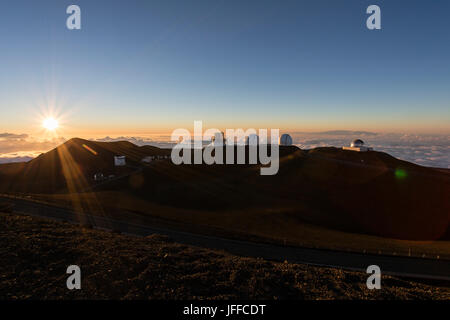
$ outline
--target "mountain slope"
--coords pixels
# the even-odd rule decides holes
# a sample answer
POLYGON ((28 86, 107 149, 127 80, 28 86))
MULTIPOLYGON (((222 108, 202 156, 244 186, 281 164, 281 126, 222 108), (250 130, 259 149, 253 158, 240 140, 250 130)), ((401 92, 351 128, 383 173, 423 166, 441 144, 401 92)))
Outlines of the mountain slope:
POLYGON ((37 193, 71 191, 72 192, 81 191, 92 184, 92 178, 95 173, 111 174, 120 175, 132 170, 141 165, 140 162, 144 157, 154 155, 167 155, 170 151, 153 147, 139 147, 129 142, 124 141, 114 142, 98 142, 74 138, 54 149, 26 163, 11 165, 0 165, 0 191, 8 191, 31 192, 37 193), (127 166, 122 168, 114 167, 114 155, 125 155, 127 160, 127 166))
MULTIPOLYGON (((264 221, 246 221, 246 212, 272 212, 278 216, 341 230, 395 238, 433 240, 441 238, 448 232, 450 205, 450 174, 443 170, 424 167, 396 159, 388 154, 374 151, 361 153, 334 148, 318 148, 310 150, 301 150, 295 147, 281 147, 280 152, 280 168, 278 174, 273 176, 260 176, 260 165, 174 165, 170 160, 154 162, 145 166, 139 162, 144 156, 170 154, 170 151, 153 147, 139 147, 127 142, 96 142, 79 139, 73 139, 26 164, 0 165, 0 191, 34 193, 81 192, 94 184, 92 177, 96 173, 113 174, 119 177, 95 187, 94 191, 115 191, 119 194, 132 195, 142 200, 189 214, 179 215, 188 221, 194 215, 207 214, 211 221, 215 219, 214 212, 234 212, 242 223, 264 223, 264 221), (113 158, 118 154, 127 156, 127 167, 115 168, 113 158)), ((139 212, 143 208, 132 208, 139 212)))
POLYGON ((176 166, 168 161, 159 163, 146 168, 137 179, 141 182, 130 189, 127 181, 118 181, 113 185, 105 185, 102 190, 127 191, 147 201, 182 210, 195 210, 206 211, 206 215, 216 212, 226 211, 240 213, 235 223, 261 223, 246 220, 246 213, 260 211, 262 216, 269 211, 289 219, 296 218, 299 223, 306 222, 340 230, 370 234, 391 238, 433 240, 445 237, 449 222, 450 203, 447 198, 450 193, 450 175, 438 169, 428 168, 399 160, 385 153, 377 152, 362 153, 333 148, 318 148, 307 151, 298 149, 287 152, 281 157, 279 174, 272 176, 260 176, 259 166, 239 165, 184 165, 176 166))

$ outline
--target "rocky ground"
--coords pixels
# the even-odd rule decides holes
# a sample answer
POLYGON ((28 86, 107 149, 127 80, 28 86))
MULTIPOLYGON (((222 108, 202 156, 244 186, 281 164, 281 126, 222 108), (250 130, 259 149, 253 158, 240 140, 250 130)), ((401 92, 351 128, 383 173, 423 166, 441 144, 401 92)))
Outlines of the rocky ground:
POLYGON ((366 285, 367 274, 363 273, 288 263, 277 263, 258 259, 237 257, 226 253, 178 244, 163 236, 155 235, 143 238, 122 235, 34 217, 2 213, 0 219, 0 299, 195 299, 446 299, 450 299, 450 288, 433 286, 392 277, 382 277, 382 290, 367 290, 366 285), (82 278, 82 289, 70 291, 66 286, 66 270, 69 265, 81 266, 82 278))

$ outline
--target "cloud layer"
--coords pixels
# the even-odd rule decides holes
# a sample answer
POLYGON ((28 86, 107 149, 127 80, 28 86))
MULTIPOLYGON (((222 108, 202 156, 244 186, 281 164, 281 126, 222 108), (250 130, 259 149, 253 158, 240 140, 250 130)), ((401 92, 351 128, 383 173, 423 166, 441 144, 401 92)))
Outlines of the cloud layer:
POLYGON ((425 166, 445 168, 450 168, 450 136, 446 135, 424 135, 402 134, 382 134, 366 132, 354 132, 349 131, 339 134, 330 134, 330 132, 316 133, 293 133, 294 143, 304 149, 309 149, 321 146, 333 146, 337 147, 348 146, 354 139, 361 138, 368 146, 372 147, 377 151, 385 152, 397 158, 425 166))
MULTIPOLYGON (((376 150, 388 153, 395 157, 421 165, 426 166, 445 168, 450 168, 450 135, 424 135, 402 134, 384 134, 371 132, 353 131, 341 131, 330 131, 315 133, 311 133, 295 132, 291 133, 295 144, 304 149, 309 149, 322 146, 331 146, 340 147, 349 145, 352 140, 359 138, 363 140, 367 145, 372 147, 376 150)), ((64 142, 64 138, 41 140, 34 139, 26 134, 0 133, 0 163, 26 161, 28 161, 41 153, 49 150, 64 142)), ((94 140, 107 142, 125 140, 140 146, 145 145, 151 145, 163 148, 170 148, 174 146, 174 143, 170 141, 170 135, 159 135, 161 136, 145 137, 128 136, 114 137, 107 137, 94 140)))
POLYGON ((21 162, 30 160, 37 156, 42 152, 46 152, 57 146, 65 141, 65 138, 43 139, 35 139, 26 134, 0 133, 0 163, 21 162))

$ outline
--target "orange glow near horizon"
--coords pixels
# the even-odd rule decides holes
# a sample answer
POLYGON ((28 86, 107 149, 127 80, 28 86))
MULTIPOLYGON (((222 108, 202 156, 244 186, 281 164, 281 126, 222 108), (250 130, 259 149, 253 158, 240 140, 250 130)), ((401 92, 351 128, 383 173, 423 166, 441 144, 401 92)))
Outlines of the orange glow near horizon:
MULTIPOLYGON (((11 121, 4 130, 18 134, 28 134, 38 139, 44 139, 63 138, 68 139, 76 137, 87 139, 94 139, 103 138, 108 136, 114 138, 122 136, 127 137, 145 137, 170 136, 174 129, 184 128, 193 133, 194 120, 186 119, 178 119, 152 118, 146 122, 144 118, 137 122, 129 121, 125 118, 119 120, 111 117, 99 118, 74 112, 66 108, 63 113, 61 107, 56 107, 52 102, 45 106, 40 105, 35 109, 36 115, 28 118, 30 122, 20 125, 11 121)), ((245 130, 249 128, 260 129, 278 128, 281 133, 317 133, 325 131, 343 130, 356 131, 365 131, 379 133, 428 134, 450 134, 450 128, 444 117, 441 122, 432 124, 425 119, 408 123, 399 123, 392 121, 378 121, 381 119, 366 119, 355 125, 354 121, 344 119, 324 121, 324 119, 291 117, 291 119, 267 119, 263 118, 250 120, 230 118, 224 119, 208 118, 203 120, 203 130, 216 128, 222 131, 241 128, 245 130)))

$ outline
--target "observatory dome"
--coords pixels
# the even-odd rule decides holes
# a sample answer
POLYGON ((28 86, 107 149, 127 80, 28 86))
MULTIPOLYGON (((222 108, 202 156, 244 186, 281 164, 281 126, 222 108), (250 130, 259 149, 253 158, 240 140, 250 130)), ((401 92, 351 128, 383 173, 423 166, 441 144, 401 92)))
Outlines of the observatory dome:
POLYGON ((288 134, 283 134, 280 138, 280 142, 279 144, 284 146, 288 146, 292 145, 293 141, 291 136, 288 134))
POLYGON ((364 146, 364 142, 362 140, 358 139, 354 140, 351 144, 351 147, 362 147, 364 146))

